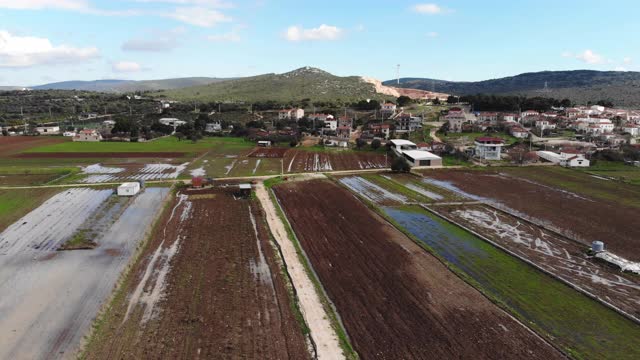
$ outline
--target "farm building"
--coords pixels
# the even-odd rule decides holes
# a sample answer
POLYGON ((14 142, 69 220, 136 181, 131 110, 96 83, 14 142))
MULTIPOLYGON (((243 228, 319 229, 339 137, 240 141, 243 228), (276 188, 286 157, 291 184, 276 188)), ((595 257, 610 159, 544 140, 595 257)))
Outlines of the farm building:
POLYGON ((120 185, 117 189, 117 195, 120 196, 133 196, 140 192, 141 186, 140 188, 140 183, 136 182, 128 182, 120 185))
POLYGON ((270 147, 272 144, 272 142, 268 140, 261 140, 257 142, 257 146, 262 147, 270 147))
POLYGON ((101 135, 98 131, 92 129, 90 130, 82 130, 77 133, 73 138, 73 141, 84 142, 98 142, 102 140, 102 136, 101 135))
POLYGON ((393 139, 395 140, 390 140, 391 146, 391 148, 396 154, 401 156, 404 151, 413 150, 417 150, 417 145, 414 143, 410 141, 401 139, 393 139))
POLYGON ((412 166, 417 167, 438 166, 442 166, 442 158, 434 154, 427 151, 419 150, 410 150, 402 152, 404 157, 412 166))
POLYGON ((178 127, 178 126, 185 125, 186 123, 186 121, 180 120, 176 118, 162 118, 158 120, 161 124, 174 127, 174 129, 178 127))
POLYGON ((56 135, 60 134, 60 127, 58 126, 40 126, 35 129, 40 135, 56 135))
POLYGON ((504 144, 504 140, 500 138, 488 137, 480 137, 475 139, 475 153, 476 157, 486 160, 501 160, 501 151, 504 144))
POLYGON ((545 160, 561 166, 570 167, 590 167, 590 161, 584 157, 584 154, 572 151, 566 150, 559 154, 549 151, 538 151, 537 153, 539 157, 545 160))

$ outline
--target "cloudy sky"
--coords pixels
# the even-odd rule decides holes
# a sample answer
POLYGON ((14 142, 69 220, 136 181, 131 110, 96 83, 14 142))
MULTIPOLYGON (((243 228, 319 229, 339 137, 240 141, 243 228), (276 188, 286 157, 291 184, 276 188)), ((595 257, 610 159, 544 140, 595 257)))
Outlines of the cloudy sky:
POLYGON ((304 66, 315 66, 338 75, 365 75, 385 80, 395 77, 396 64, 401 64, 401 76, 428 77, 452 80, 482 80, 532 71, 579 69, 640 71, 640 28, 636 18, 640 10, 640 2, 636 0, 536 0, 508 1, 444 0, 436 2, 365 0, 333 1, 243 0, 0 0, 0 85, 30 86, 54 81, 108 79, 152 79, 193 76, 234 77, 273 72, 280 73, 304 66))

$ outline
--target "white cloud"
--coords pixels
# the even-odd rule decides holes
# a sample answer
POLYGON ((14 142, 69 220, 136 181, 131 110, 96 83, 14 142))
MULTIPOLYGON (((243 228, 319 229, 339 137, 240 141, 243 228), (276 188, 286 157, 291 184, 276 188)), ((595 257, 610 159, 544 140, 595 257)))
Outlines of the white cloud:
POLYGON ((199 7, 184 7, 176 8, 174 12, 162 14, 163 16, 177 20, 192 25, 204 27, 211 27, 223 22, 230 22, 232 19, 219 11, 203 7, 199 7))
POLYGON ((418 4, 413 7, 413 10, 418 13, 434 15, 435 14, 440 14, 445 12, 445 9, 444 9, 438 5, 433 3, 424 3, 422 4, 418 4))
POLYGON ((626 57, 623 59, 623 63, 626 64, 631 64, 633 61, 634 60, 630 57, 626 57))
POLYGON ((567 51, 561 53, 562 57, 571 58, 575 58, 584 62, 588 64, 601 64, 610 62, 602 56, 589 49, 588 49, 580 53, 575 54, 571 52, 567 51))
POLYGON ((23 10, 57 9, 76 10, 84 10, 89 8, 88 1, 84 0, 0 0, 0 8, 16 9, 23 10))
POLYGON ((430 38, 435 38, 439 36, 439 33, 437 32, 429 32, 425 35, 430 38))
POLYGON ((79 48, 66 45, 59 45, 55 46, 46 38, 41 38, 29 36, 17 36, 12 34, 7 31, 0 31, 0 67, 27 67, 41 65, 62 64, 77 63, 87 61, 99 57, 99 50, 95 47, 91 47, 79 48))
POLYGON ((180 35, 184 34, 187 30, 183 27, 178 27, 167 31, 155 31, 151 33, 150 37, 146 38, 140 37, 131 39, 122 44, 121 49, 124 51, 157 52, 171 51, 180 45, 180 35))
POLYGON ((125 73, 128 72, 138 72, 142 70, 142 66, 139 64, 135 62, 129 61, 119 61, 117 62, 113 62, 112 65, 112 70, 115 72, 125 73))
POLYGON ((285 35, 286 39, 290 41, 319 40, 336 40, 340 38, 343 34, 343 30, 337 27, 323 24, 316 28, 306 29, 299 26, 291 26, 286 30, 285 35))

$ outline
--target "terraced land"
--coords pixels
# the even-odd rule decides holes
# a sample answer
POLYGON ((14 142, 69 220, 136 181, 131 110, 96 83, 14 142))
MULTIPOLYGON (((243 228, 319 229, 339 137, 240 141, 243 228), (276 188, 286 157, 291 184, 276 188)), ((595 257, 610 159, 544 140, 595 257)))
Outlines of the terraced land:
POLYGON ((133 267, 129 276, 115 298, 86 350, 84 359, 141 358, 302 359, 311 358, 303 324, 298 321, 300 317, 289 295, 289 283, 282 270, 278 255, 271 242, 261 209, 255 200, 235 198, 234 187, 216 189, 180 191, 165 212, 142 255, 133 267))
POLYGON ((558 352, 447 269, 442 263, 373 212, 344 188, 324 179, 279 184, 274 189, 314 269, 341 317, 355 350, 363 359, 384 358, 512 358, 554 359, 563 357, 558 352))

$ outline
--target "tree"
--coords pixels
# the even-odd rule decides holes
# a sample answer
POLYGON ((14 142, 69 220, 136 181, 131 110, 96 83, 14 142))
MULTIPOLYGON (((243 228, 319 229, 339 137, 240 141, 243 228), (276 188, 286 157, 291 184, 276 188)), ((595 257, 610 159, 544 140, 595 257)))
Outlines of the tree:
POLYGON ((397 106, 403 107, 411 103, 412 103, 412 99, 410 97, 403 95, 397 98, 397 106))
POLYGON ((447 103, 450 104, 454 104, 458 102, 458 98, 456 96, 450 95, 449 95, 447 99, 447 103))
POLYGON ((178 140, 178 141, 182 141, 184 138, 185 137, 183 133, 179 132, 176 132, 175 135, 178 140))
POLYGON ((404 157, 403 157, 398 156, 393 159, 391 166, 391 170, 395 172, 402 172, 406 173, 410 172, 411 168, 411 166, 404 157))
POLYGON ((291 148, 292 147, 296 147, 298 145, 298 141, 296 139, 292 139, 289 144, 291 148))
POLYGON ((376 150, 380 148, 381 146, 381 141, 378 139, 374 139, 371 143, 371 148, 374 150, 376 150))
POLYGON ((356 141, 356 145, 357 149, 361 149, 362 148, 366 145, 366 141, 364 139, 358 138, 356 141))
POLYGON ((440 105, 440 101, 439 98, 435 98, 432 100, 432 104, 435 105, 440 105))

